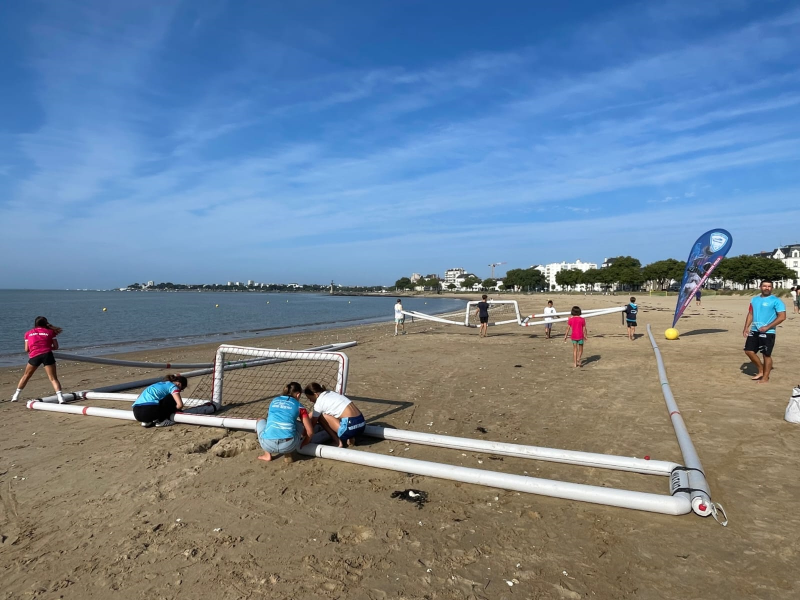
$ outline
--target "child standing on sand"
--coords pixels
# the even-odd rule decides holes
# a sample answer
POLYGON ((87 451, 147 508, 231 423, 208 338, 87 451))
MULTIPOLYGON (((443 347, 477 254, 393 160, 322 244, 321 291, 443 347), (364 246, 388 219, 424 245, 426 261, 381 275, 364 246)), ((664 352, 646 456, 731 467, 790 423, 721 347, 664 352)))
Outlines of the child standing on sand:
POLYGON ((15 392, 10 400, 15 403, 30 379, 39 366, 44 366, 45 371, 56 393, 59 404, 65 403, 59 379, 58 381, 56 363, 53 352, 59 348, 57 336, 62 332, 61 328, 51 325, 45 317, 39 316, 35 318, 34 328, 25 333, 24 340, 24 347, 29 356, 28 364, 15 392))
POLYGON ((545 318, 545 339, 551 339, 552 322, 553 318, 546 315, 555 315, 557 311, 554 306, 552 300, 549 300, 544 310, 545 318))
POLYGON ((586 325, 586 320, 580 316, 582 311, 579 306, 574 306, 571 311, 571 316, 567 322, 567 328, 564 339, 565 344, 570 333, 573 347, 573 357, 574 367, 582 367, 582 357, 585 339, 588 337, 588 329, 586 325))
POLYGON ((635 341, 635 330, 637 326, 637 322, 638 308, 635 297, 630 297, 630 302, 627 304, 623 313, 623 321, 627 326, 628 337, 630 341, 635 341))

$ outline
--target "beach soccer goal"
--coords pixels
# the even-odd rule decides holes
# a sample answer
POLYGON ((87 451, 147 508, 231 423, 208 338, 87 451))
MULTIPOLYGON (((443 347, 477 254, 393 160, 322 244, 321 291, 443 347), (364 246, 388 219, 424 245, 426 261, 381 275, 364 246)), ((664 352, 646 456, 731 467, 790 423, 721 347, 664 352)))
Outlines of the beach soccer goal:
MULTIPOLYGON (((405 315, 422 320, 445 324, 461 325, 474 328, 480 326, 479 318, 476 314, 478 301, 469 301, 463 312, 440 315, 430 315, 416 311, 404 311, 405 315)), ((513 300, 489 300, 489 325, 521 324, 521 317, 517 301, 513 300)))
POLYGON ((320 383, 328 390, 344 394, 346 390, 349 364, 347 356, 341 352, 300 351, 256 348, 231 345, 221 345, 216 353, 213 376, 200 381, 191 396, 211 399, 215 405, 229 413, 244 418, 265 418, 271 400, 282 394, 285 384, 295 381, 304 386, 312 382, 320 383))
MULTIPOLYGON (((490 300, 488 312, 489 316, 489 325, 519 324, 521 320, 518 304, 516 300, 500 300, 498 301, 490 300)), ((479 301, 470 301, 467 305, 465 319, 465 325, 469 327, 480 327, 480 321, 477 313, 479 301)))

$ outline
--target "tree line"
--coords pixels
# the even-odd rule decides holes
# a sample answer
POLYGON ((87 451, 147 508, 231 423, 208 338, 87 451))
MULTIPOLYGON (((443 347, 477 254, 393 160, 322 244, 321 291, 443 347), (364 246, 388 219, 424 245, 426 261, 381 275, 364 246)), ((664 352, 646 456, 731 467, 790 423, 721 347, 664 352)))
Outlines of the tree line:
MULTIPOLYGON (((569 290, 575 290, 579 284, 593 287, 598 284, 603 289, 618 288, 636 290, 648 282, 656 289, 666 290, 673 282, 681 282, 687 262, 671 258, 654 262, 643 266, 639 260, 630 256, 621 256, 609 260, 610 264, 605 268, 583 271, 576 269, 558 271, 555 282, 569 290)), ((797 273, 788 267, 780 260, 763 256, 742 255, 723 259, 712 274, 712 279, 732 282, 748 288, 763 279, 778 281, 797 278, 797 273)), ((534 267, 511 269, 505 275, 501 289, 519 289, 527 291, 537 291, 548 290, 548 283, 543 273, 534 267)), ((412 284, 409 278, 403 277, 396 282, 397 290, 412 289, 417 286, 439 289, 440 279, 421 280, 412 284)), ((496 286, 498 280, 471 277, 463 282, 463 287, 470 289, 477 283, 481 283, 483 288, 490 289, 496 286)), ((449 284, 447 289, 456 290, 457 286, 449 284)))

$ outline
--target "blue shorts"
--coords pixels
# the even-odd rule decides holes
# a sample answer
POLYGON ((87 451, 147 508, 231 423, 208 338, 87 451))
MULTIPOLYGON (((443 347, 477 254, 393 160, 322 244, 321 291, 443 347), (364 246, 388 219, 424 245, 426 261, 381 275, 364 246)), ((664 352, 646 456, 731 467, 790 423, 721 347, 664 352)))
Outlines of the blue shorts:
POLYGON ((582 339, 580 340, 572 340, 572 344, 575 345, 584 345, 584 340, 582 339))
POLYGON ((299 422, 296 425, 295 434, 293 438, 277 439, 269 439, 262 437, 267 425, 266 419, 259 419, 256 428, 259 444, 263 450, 272 454, 287 454, 295 450, 299 449, 302 439, 302 433, 304 430, 303 424, 299 422))
POLYGON ((366 423, 363 415, 358 415, 358 416, 341 419, 339 428, 337 434, 340 440, 343 441, 353 438, 363 433, 366 423))

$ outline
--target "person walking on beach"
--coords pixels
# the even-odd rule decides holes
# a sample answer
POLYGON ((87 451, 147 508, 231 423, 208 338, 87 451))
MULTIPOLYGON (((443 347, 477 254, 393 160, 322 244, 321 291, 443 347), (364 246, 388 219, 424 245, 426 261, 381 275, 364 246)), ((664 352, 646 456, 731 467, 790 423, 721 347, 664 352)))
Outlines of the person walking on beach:
POLYGON ((401 299, 397 299, 394 309, 395 330, 394 335, 397 336, 398 334, 398 327, 400 330, 405 335, 404 324, 405 316, 403 310, 401 299))
POLYGON ((45 317, 37 316, 34 323, 34 328, 24 334, 24 347, 29 356, 29 359, 24 372, 10 401, 15 403, 28 382, 39 366, 44 366, 45 371, 56 393, 59 404, 65 403, 62 393, 62 388, 57 376, 56 362, 52 350, 57 350, 59 346, 56 337, 62 332, 61 328, 51 325, 45 317))
POLYGON ((488 324, 489 318, 489 304, 487 301, 487 295, 484 294, 481 301, 477 303, 475 316, 479 317, 480 324, 479 337, 487 337, 488 324))
POLYGON ((256 430, 259 444, 264 451, 263 455, 257 458, 264 461, 271 461, 274 454, 283 454, 287 463, 293 461, 293 452, 309 443, 314 431, 307 411, 301 404, 299 399, 303 391, 302 385, 297 382, 290 382, 284 387, 282 395, 273 399, 269 406, 267 419, 259 419, 256 424, 256 430))
POLYGON ((627 326, 628 339, 632 341, 635 340, 635 329, 637 326, 637 322, 638 308, 636 304, 636 297, 630 297, 630 302, 627 304, 623 313, 623 321, 627 326))
POLYGON ((554 306, 552 300, 549 300, 546 307, 544 308, 545 322, 545 338, 550 340, 551 336, 552 322, 553 318, 547 315, 555 315, 557 311, 554 306))
POLYGON ((698 286, 696 293, 695 291, 695 296, 696 306, 701 306, 701 293, 702 289, 698 286))
POLYGON ((776 334, 776 327, 786 319, 786 311, 784 303, 778 298, 772 295, 773 283, 770 279, 763 279, 760 286, 760 295, 753 298, 750 303, 742 335, 746 338, 744 352, 756 367, 758 372, 751 379, 760 383, 768 383, 773 364, 772 353, 774 347, 776 334), (758 356, 758 351, 763 354, 763 364, 758 356))
POLYGON ((793 314, 797 314, 800 310, 800 303, 798 303, 798 287, 790 287, 790 294, 793 311, 793 314))
POLYGON ((311 419, 312 429, 319 423, 330 436, 333 443, 339 447, 351 447, 356 445, 356 437, 363 433, 366 423, 362 413, 352 401, 344 395, 329 391, 323 386, 315 381, 305 387, 304 391, 305 395, 314 405, 311 419))
POLYGON ((582 367, 582 357, 585 339, 589 336, 585 318, 581 317, 581 308, 575 305, 571 310, 571 316, 567 322, 567 329, 563 340, 565 344, 569 335, 571 338, 573 349, 573 357, 574 367, 582 367))
POLYGON ((175 421, 171 419, 174 413, 184 408, 181 392, 187 387, 188 383, 186 377, 175 374, 168 374, 164 381, 158 382, 149 386, 142 391, 132 406, 133 414, 137 421, 141 422, 143 427, 166 427, 174 425, 175 421))

